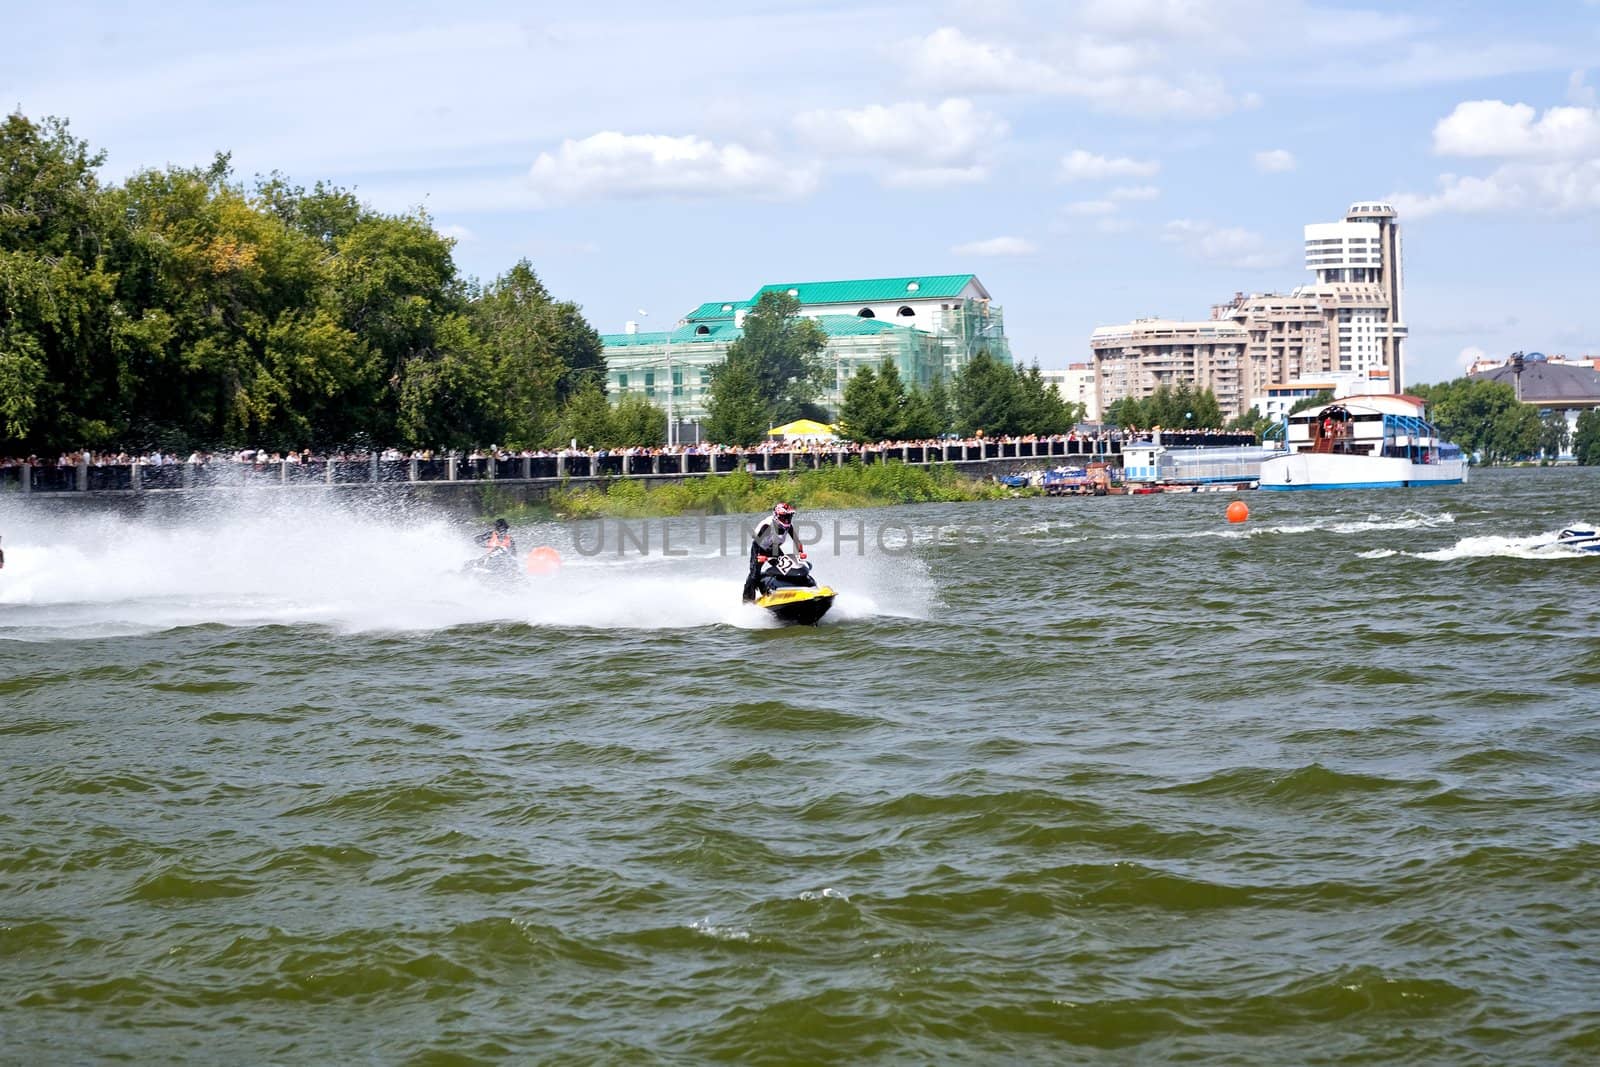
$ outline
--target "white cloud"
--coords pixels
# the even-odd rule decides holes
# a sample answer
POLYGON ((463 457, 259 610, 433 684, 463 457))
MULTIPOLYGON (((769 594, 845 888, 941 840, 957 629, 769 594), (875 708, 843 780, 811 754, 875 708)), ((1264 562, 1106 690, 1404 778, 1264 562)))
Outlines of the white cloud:
POLYGON ((1443 213, 1481 214, 1511 211, 1555 216, 1600 213, 1600 109, 1579 106, 1551 107, 1539 115, 1531 105, 1494 100, 1464 101, 1434 127, 1434 148, 1442 155, 1497 158, 1501 163, 1486 175, 1441 174, 1432 194, 1395 194, 1395 207, 1414 218, 1443 213))
POLYGON ((1600 110, 1586 107, 1550 107, 1536 120, 1534 107, 1524 104, 1508 104, 1498 99, 1461 102, 1450 115, 1439 121, 1433 132, 1435 150, 1438 154, 1473 157, 1569 158, 1600 154, 1600 110))
POLYGON ((851 109, 815 110, 797 115, 793 122, 802 139, 825 155, 871 161, 890 168, 879 177, 885 186, 929 188, 978 183, 988 178, 988 168, 978 161, 1004 140, 1010 125, 1001 117, 978 108, 967 100, 953 97, 935 106, 916 101, 851 109))
POLYGON ((476 239, 476 235, 468 228, 457 224, 436 227, 436 231, 442 236, 449 238, 458 243, 470 242, 476 239))
POLYGON ((1254 164, 1257 170, 1266 173, 1279 173, 1295 170, 1297 163, 1293 154, 1284 149, 1274 149, 1255 152, 1253 158, 1254 164))
POLYGON ((999 257, 1029 255, 1036 251, 1036 246, 1031 242, 1023 238, 1012 236, 1001 236, 993 238, 969 242, 952 247, 951 252, 959 256, 999 257))
POLYGON ((1573 70, 1568 78, 1567 99, 1570 104, 1594 108, 1600 101, 1595 88, 1587 84, 1587 70, 1573 70))
POLYGON ((1464 373, 1476 362, 1485 358, 1488 354, 1480 346, 1466 346, 1458 353, 1457 362, 1459 369, 1464 373))
POLYGON ((1514 211, 1550 215, 1570 215, 1600 212, 1600 158, 1586 160, 1507 164, 1482 177, 1445 174, 1440 177, 1437 191, 1431 194, 1396 193, 1389 199, 1404 216, 1419 218, 1441 213, 1483 214, 1514 211))
POLYGON ((613 197, 622 198, 743 196, 766 200, 789 200, 809 195, 818 185, 815 166, 793 167, 735 144, 718 145, 696 136, 634 135, 607 130, 580 140, 565 140, 557 152, 540 153, 529 171, 529 183, 541 203, 613 197))
POLYGON ((1073 202, 1064 206, 1062 210, 1065 215, 1080 217, 1097 217, 1115 214, 1119 209, 1118 204, 1110 200, 1086 200, 1073 202))
POLYGON ((1252 102, 1231 96, 1216 76, 1188 69, 1179 80, 1169 80, 1162 72, 1171 68, 1160 49, 1136 42, 1114 41, 1080 33, 1052 39, 1049 58, 1028 55, 1008 45, 974 39, 951 27, 941 27, 903 48, 912 81, 922 88, 949 93, 998 93, 1069 96, 1084 100, 1101 111, 1144 117, 1220 117, 1252 102))
POLYGON ((953 27, 942 27, 918 40, 911 50, 909 62, 913 79, 920 84, 951 92, 1055 93, 1064 91, 1066 83, 1060 73, 1047 63, 1023 58, 1006 46, 972 40, 953 27))
POLYGON ((1157 199, 1160 194, 1160 189, 1152 185, 1138 185, 1136 186, 1122 186, 1114 188, 1108 194, 1109 199, 1117 201, 1149 201, 1157 199))
POLYGON ((968 162, 982 150, 1001 140, 1010 128, 1006 121, 973 105, 969 100, 953 98, 934 106, 919 102, 869 106, 856 109, 814 110, 796 116, 794 123, 801 136, 815 147, 829 154, 852 157, 885 157, 889 159, 941 165, 968 162))
POLYGON ((1252 270, 1276 268, 1288 265, 1289 257, 1284 251, 1273 248, 1260 234, 1237 227, 1221 227, 1209 222, 1183 219, 1169 222, 1163 231, 1162 240, 1182 246, 1193 257, 1204 262, 1231 268, 1252 270))
POLYGON ((1062 159, 1061 176, 1064 180, 1101 180, 1119 178, 1146 178, 1154 176, 1161 168, 1158 160, 1137 160, 1126 157, 1107 157, 1076 149, 1062 159))

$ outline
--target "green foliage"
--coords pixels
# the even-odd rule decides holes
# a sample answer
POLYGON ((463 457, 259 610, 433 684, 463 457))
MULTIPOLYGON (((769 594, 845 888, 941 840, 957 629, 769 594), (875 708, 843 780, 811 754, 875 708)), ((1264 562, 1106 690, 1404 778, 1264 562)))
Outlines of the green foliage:
POLYGON ((612 418, 612 408, 602 392, 591 383, 579 390, 563 409, 554 432, 552 443, 564 446, 576 441, 577 447, 587 449, 609 447, 613 442, 615 429, 612 418))
POLYGON ((775 425, 806 415, 806 405, 814 401, 821 391, 827 369, 820 356, 827 343, 827 335, 814 320, 800 316, 798 299, 780 291, 765 291, 745 317, 741 337, 728 347, 727 364, 742 364, 754 381, 756 395, 775 425))
POLYGON ((1036 361, 1025 374, 1019 374, 1017 386, 1019 399, 1020 434, 1056 435, 1068 433, 1084 415, 1082 405, 1067 403, 1054 387, 1045 382, 1036 361))
POLYGON ((1291 406, 1289 414, 1294 414, 1306 409, 1322 407, 1332 402, 1333 395, 1331 390, 1323 390, 1311 396, 1304 397, 1297 401, 1291 406))
POLYGON ((878 372, 869 367, 859 368, 845 383, 838 420, 839 431, 844 438, 858 442, 886 440, 898 436, 902 425, 906 396, 904 384, 893 361, 885 359, 878 372))
POLYGON ((980 351, 969 360, 957 375, 954 390, 955 420, 958 432, 968 436, 982 432, 992 437, 1013 433, 1020 422, 1020 405, 1014 366, 997 361, 985 351, 980 351))
POLYGON ((706 437, 713 443, 728 445, 750 446, 760 442, 773 424, 773 407, 762 398, 758 375, 750 364, 750 357, 735 354, 731 345, 728 358, 714 370, 707 403, 707 418, 703 428, 706 437))
POLYGON ((614 517, 635 518, 694 513, 717 515, 766 511, 774 500, 787 500, 801 509, 844 508, 895 504, 1004 498, 1008 493, 1002 485, 968 479, 948 466, 921 467, 892 462, 867 465, 855 461, 845 465, 789 473, 762 479, 744 471, 689 479, 648 489, 639 481, 615 480, 605 487, 563 491, 552 494, 551 503, 557 513, 570 518, 614 517))
POLYGON ((1479 463, 1490 465, 1532 457, 1540 448, 1541 424, 1535 408, 1517 401, 1514 386, 1483 379, 1459 378, 1443 384, 1415 386, 1411 392, 1428 403, 1431 417, 1445 438, 1459 445, 1465 453, 1477 456, 1479 463))
MULTIPOLYGON (((612 411, 613 446, 659 447, 666 443, 666 429, 667 419, 665 411, 642 396, 630 393, 619 398, 612 411)), ((593 381, 585 384, 584 389, 595 388, 593 381)))
POLYGON ((1568 447, 1572 438, 1572 429, 1569 425, 1564 412, 1552 410, 1544 413, 1540 418, 1540 451, 1545 458, 1553 460, 1559 457, 1568 447))
POLYGON ((1253 434, 1258 440, 1263 439, 1267 432, 1277 425, 1277 421, 1266 416, 1258 414, 1254 408, 1248 408, 1238 416, 1226 423, 1224 429, 1235 432, 1253 434))
POLYGON ((1143 429, 1161 428, 1170 430, 1219 429, 1223 423, 1220 407, 1213 392, 1209 389, 1196 391, 1189 382, 1180 382, 1175 388, 1163 383, 1147 398, 1124 398, 1108 406, 1105 419, 1113 425, 1143 429))
POLYGON ((1580 413, 1573 431, 1572 448, 1576 461, 1582 465, 1600 465, 1600 409, 1591 408, 1580 413))
POLYGON ((451 247, 422 212, 394 217, 371 211, 346 190, 319 183, 309 193, 275 174, 258 180, 252 192, 232 181, 225 153, 206 167, 143 171, 114 186, 101 186, 94 173, 102 160, 55 118, 36 122, 14 113, 0 123, 0 452, 49 451, 86 445, 324 447, 359 441, 413 445, 532 444, 547 437, 559 403, 585 385, 604 386, 600 339, 573 304, 554 301, 525 262, 478 293, 457 275, 451 247))
POLYGON ((951 425, 950 402, 942 378, 936 378, 928 390, 924 391, 914 386, 909 390, 904 407, 900 436, 907 439, 926 439, 938 437, 948 432, 951 425))
POLYGON ((1036 363, 1026 371, 1019 365, 994 359, 984 349, 971 358, 957 376, 954 389, 955 426, 960 433, 971 435, 980 431, 989 436, 1067 433, 1083 416, 1082 406, 1068 403, 1045 380, 1036 363))

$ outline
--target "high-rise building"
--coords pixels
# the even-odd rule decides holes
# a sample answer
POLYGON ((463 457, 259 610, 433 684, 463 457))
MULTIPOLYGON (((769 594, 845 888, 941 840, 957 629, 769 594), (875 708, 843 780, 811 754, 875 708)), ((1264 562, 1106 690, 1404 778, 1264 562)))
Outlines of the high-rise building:
POLYGON ((1224 336, 1201 329, 1204 324, 1145 320, 1121 326, 1097 328, 1091 340, 1101 411, 1124 396, 1147 397, 1162 382, 1187 381, 1194 389, 1212 389, 1225 416, 1231 418, 1253 406, 1259 408, 1271 389, 1282 395, 1284 385, 1337 377, 1381 383, 1381 390, 1399 392, 1402 381, 1403 342, 1408 332, 1403 322, 1401 244, 1396 210, 1383 202, 1357 202, 1340 222, 1307 224, 1304 228, 1305 264, 1316 280, 1289 293, 1236 294, 1232 301, 1212 307, 1212 324, 1231 323, 1241 334, 1224 336), (1226 355, 1242 337, 1243 353, 1235 367, 1226 355), (1206 359, 1174 360, 1174 352, 1206 353, 1206 359))
POLYGON ((1150 318, 1124 325, 1096 328, 1091 338, 1099 412, 1104 413, 1113 403, 1126 398, 1146 399, 1163 386, 1173 388, 1186 383, 1197 390, 1211 389, 1225 418, 1233 418, 1248 404, 1241 398, 1241 374, 1249 335, 1236 323, 1214 320, 1189 322, 1150 318))
POLYGON ((1306 225, 1305 230, 1306 267, 1316 275, 1316 283, 1295 289, 1295 295, 1315 296, 1322 305, 1328 332, 1330 371, 1371 375, 1375 371, 1386 372, 1391 388, 1398 393, 1402 387, 1402 346, 1407 333, 1402 314, 1402 269, 1400 236, 1396 210, 1386 203, 1360 202, 1351 206, 1343 222, 1306 225))

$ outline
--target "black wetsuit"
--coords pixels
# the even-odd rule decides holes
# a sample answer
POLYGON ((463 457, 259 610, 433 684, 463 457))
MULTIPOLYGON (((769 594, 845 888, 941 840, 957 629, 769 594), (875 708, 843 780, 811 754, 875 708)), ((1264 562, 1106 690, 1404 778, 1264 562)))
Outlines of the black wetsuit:
POLYGON ((793 537, 797 552, 804 551, 792 526, 782 526, 773 515, 768 515, 756 528, 750 551, 749 571, 742 595, 743 601, 754 601, 757 596, 757 586, 762 565, 762 557, 780 556, 786 538, 793 537))

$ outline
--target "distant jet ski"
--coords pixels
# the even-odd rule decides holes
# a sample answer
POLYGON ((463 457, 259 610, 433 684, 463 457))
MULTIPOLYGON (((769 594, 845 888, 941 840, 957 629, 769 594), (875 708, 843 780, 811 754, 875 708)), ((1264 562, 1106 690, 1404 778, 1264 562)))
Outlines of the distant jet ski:
POLYGON ((810 562, 793 555, 782 555, 768 558, 763 564, 757 584, 756 606, 766 609, 783 622, 816 625, 831 607, 837 593, 831 587, 820 586, 812 575, 810 562))
POLYGON ((1553 544, 1583 551, 1600 552, 1600 531, 1590 528, 1567 528, 1560 532, 1553 544))
POLYGON ((472 576, 486 583, 502 585, 521 584, 525 578, 524 572, 517 556, 510 549, 498 548, 466 562, 462 568, 462 573, 472 576))

